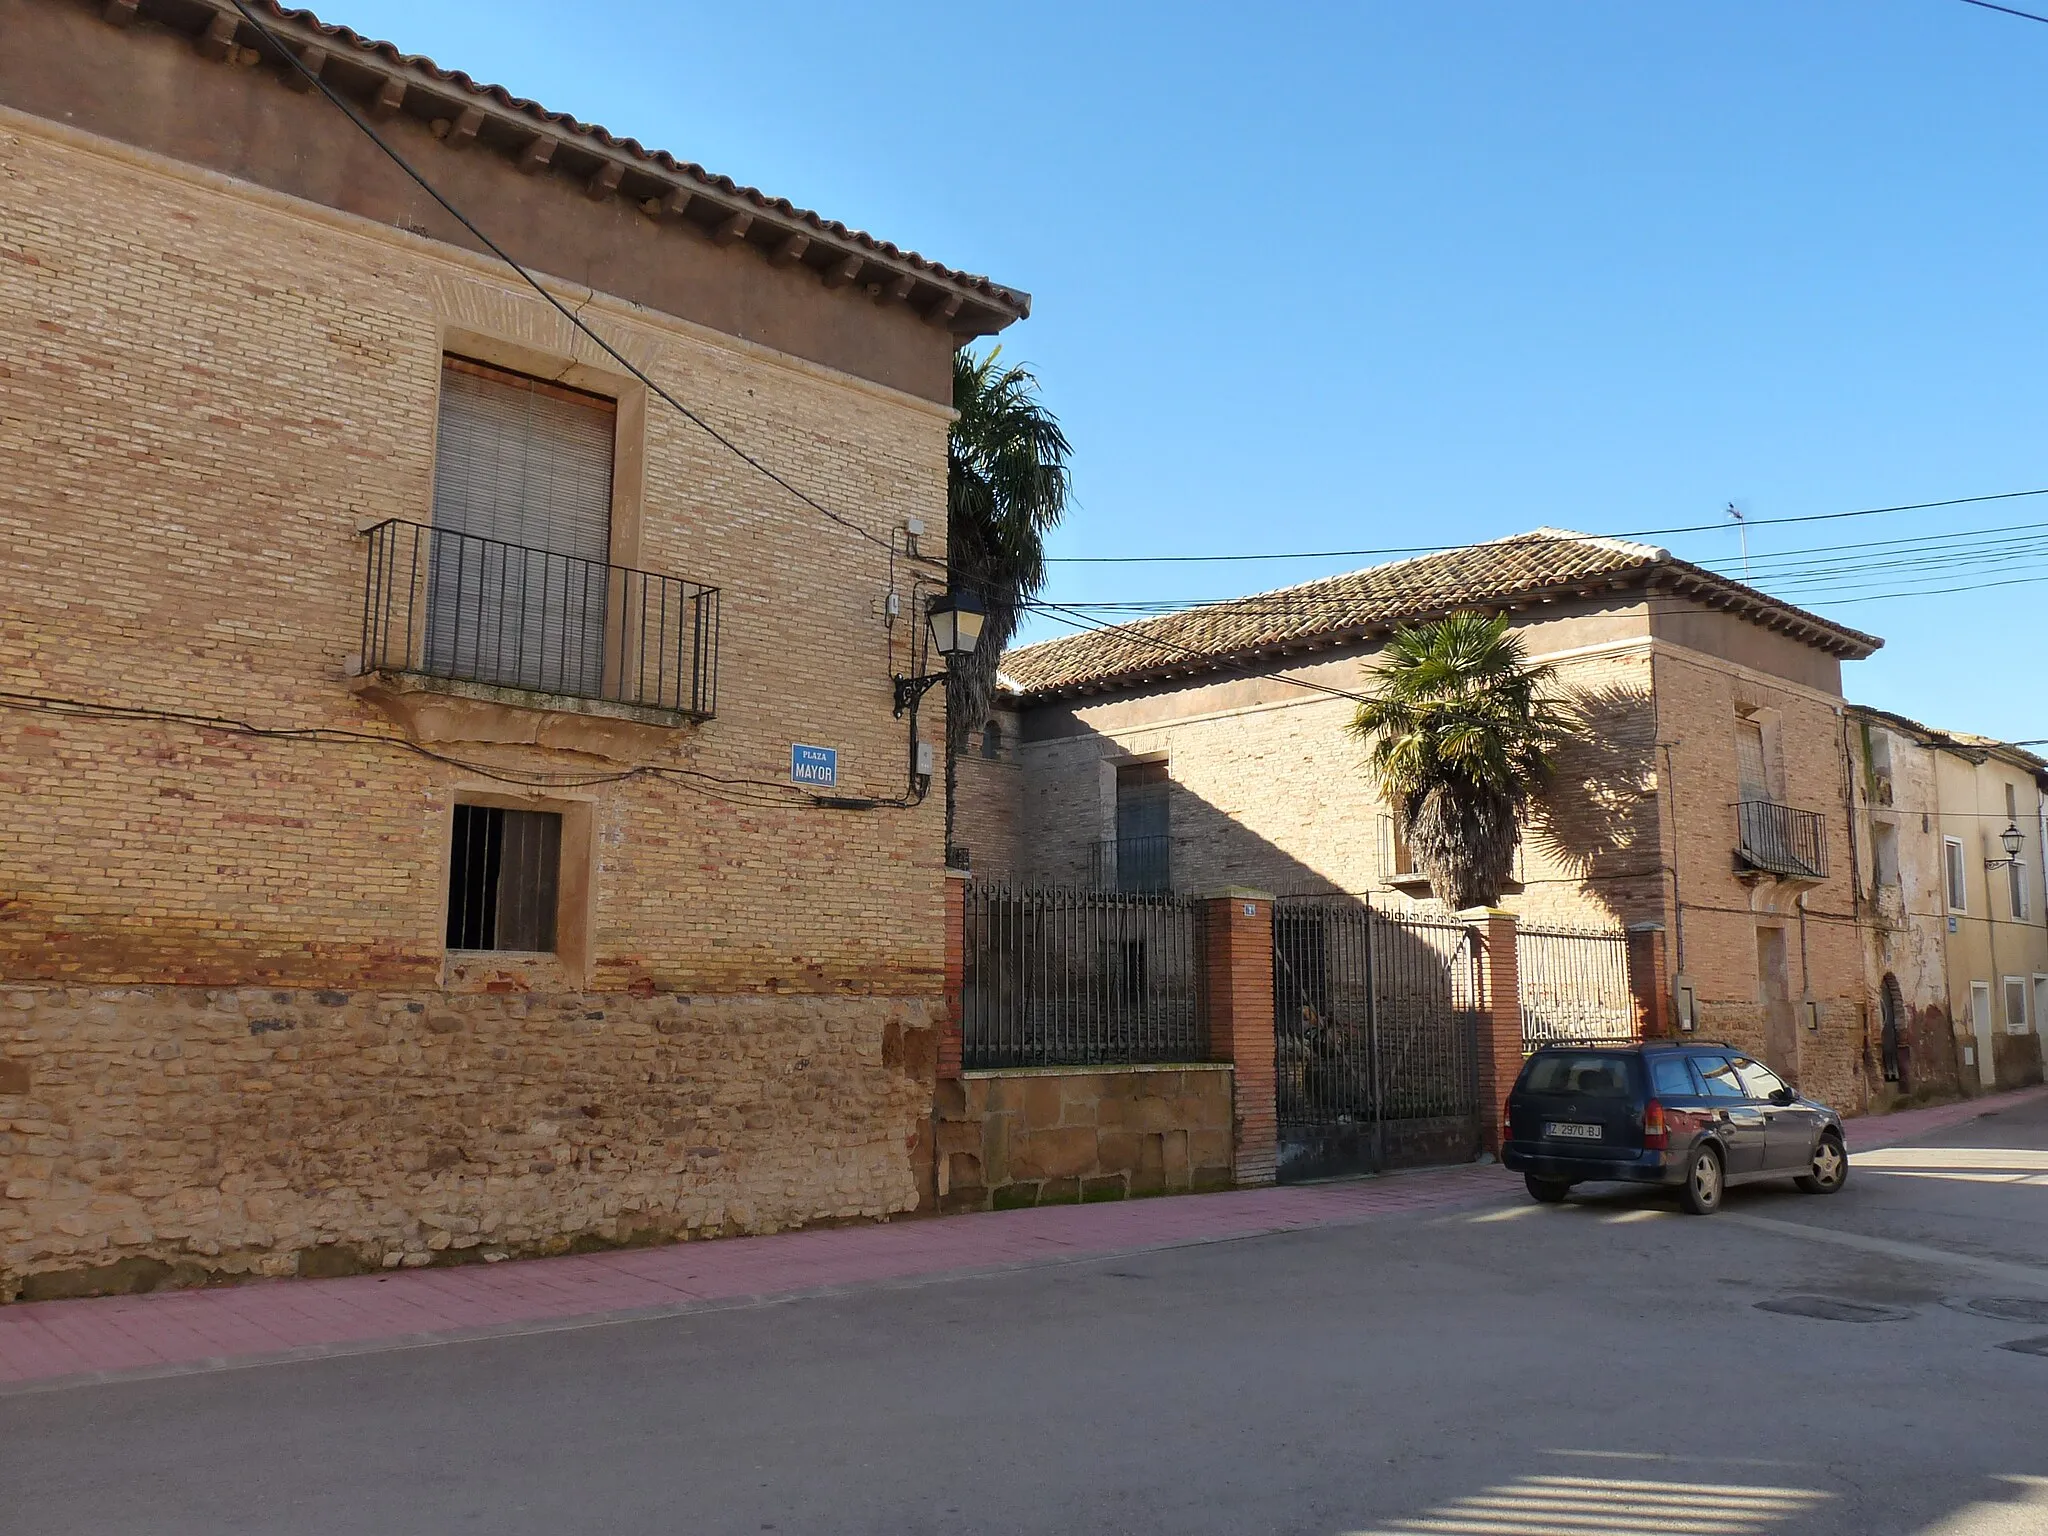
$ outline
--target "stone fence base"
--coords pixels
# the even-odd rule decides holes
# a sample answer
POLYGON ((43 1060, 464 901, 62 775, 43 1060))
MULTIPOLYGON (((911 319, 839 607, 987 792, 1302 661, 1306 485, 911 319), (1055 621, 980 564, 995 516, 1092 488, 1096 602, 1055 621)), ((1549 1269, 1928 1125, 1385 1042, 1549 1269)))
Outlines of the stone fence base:
POLYGON ((245 1275, 323 1275, 873 1219, 915 1209, 932 1162, 927 1137, 942 999, 877 997, 346 993, 164 987, 0 989, 0 1300, 100 1293, 245 1275))
POLYGON ((1227 1188, 1233 1183, 1233 1069, 1227 1064, 1057 1068, 972 1071, 938 1084, 939 1204, 944 1211, 995 1209, 1227 1188))

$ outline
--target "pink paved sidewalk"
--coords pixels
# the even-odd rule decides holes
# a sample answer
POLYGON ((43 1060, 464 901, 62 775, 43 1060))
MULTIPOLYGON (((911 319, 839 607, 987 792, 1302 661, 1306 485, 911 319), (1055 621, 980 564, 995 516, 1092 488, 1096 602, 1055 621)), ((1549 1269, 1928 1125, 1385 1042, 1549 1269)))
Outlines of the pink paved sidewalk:
MULTIPOLYGON (((1452 1209, 1488 1202, 1514 1191, 1513 1177, 1495 1165, 1473 1165, 1364 1180, 1087 1206, 1069 1206, 682 1244, 644 1250, 310 1281, 271 1281, 239 1287, 0 1307, 0 1393, 120 1375, 160 1375, 579 1326, 864 1285, 1006 1269, 1350 1223, 1394 1213, 1452 1209)), ((2048 1095, 2046 1089, 1850 1122, 1852 1148, 1887 1145, 2048 1095)))

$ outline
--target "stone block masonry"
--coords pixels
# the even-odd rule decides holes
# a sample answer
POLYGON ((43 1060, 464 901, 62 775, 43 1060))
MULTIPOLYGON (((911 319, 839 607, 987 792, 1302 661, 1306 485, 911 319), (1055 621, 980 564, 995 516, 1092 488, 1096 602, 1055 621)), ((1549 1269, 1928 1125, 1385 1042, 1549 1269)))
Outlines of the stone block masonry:
POLYGON ((999 1209, 1222 1189, 1236 1182, 1232 1161, 1232 1070, 1220 1065, 981 1070, 940 1085, 938 1140, 943 1164, 941 1206, 949 1210, 999 1209))
POLYGON ((128 1290, 218 1277, 337 1273, 883 1218, 917 1203, 912 1151, 928 1111, 938 1004, 924 999, 406 993, 145 987, 19 989, 0 992, 0 1299, 128 1290))

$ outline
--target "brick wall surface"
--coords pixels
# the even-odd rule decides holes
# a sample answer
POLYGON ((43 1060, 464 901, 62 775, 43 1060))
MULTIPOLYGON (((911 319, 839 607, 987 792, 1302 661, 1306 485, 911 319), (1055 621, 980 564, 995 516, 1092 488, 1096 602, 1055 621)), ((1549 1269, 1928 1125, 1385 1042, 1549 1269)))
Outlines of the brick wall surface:
MULTIPOLYGON (((273 1266, 306 1242, 350 1242, 409 1257, 415 1227, 456 1213, 540 1244, 639 1221, 673 1230, 719 1230, 910 1206, 906 1076, 932 1067, 883 1037, 931 1027, 942 987, 942 807, 825 813, 783 788, 792 740, 838 747, 842 793, 900 796, 907 747, 888 679, 907 665, 906 630, 882 618, 888 557, 778 490, 631 384, 515 279, 463 252, 5 113, 0 133, 0 555, 10 596, 0 627, 0 666, 12 692, 293 730, 284 738, 200 723, 0 709, 0 975, 31 987, 0 1028, 0 1055, 33 1067, 31 1091, 0 1098, 10 1272, 131 1258, 273 1266), (410 725, 349 691, 347 658, 359 649, 364 522, 430 518, 436 390, 450 338, 613 378, 621 398, 620 474, 635 473, 629 563, 722 588, 718 717, 697 726, 606 725, 579 735, 518 710, 470 710, 428 745, 462 767, 408 749, 410 725), (498 775, 553 777, 539 804, 580 808, 590 821, 586 963, 446 965, 441 918, 452 804, 468 793, 525 794, 498 775), (575 1159, 526 1153, 557 1109, 544 1055, 584 1051, 575 1159), (200 1054, 219 1109, 151 1119, 149 1097, 200 1054), (450 1119, 439 1059, 457 1048, 478 1082, 450 1119), (307 1171, 293 1141, 315 1125, 356 1143, 307 1171), (732 1140, 685 1130, 705 1092, 741 1122, 732 1140), (491 1085, 492 1062, 524 1062, 532 1085, 491 1085), (269 1215, 251 1216, 234 1181, 254 1177, 269 1215), (783 1112, 796 1083, 816 1088, 803 1115, 783 1112)), ((599 296, 581 311, 627 354, 814 497, 883 534, 909 515, 943 527, 945 415, 933 405, 599 296)), ((944 729, 936 696, 923 717, 928 740, 944 729)))

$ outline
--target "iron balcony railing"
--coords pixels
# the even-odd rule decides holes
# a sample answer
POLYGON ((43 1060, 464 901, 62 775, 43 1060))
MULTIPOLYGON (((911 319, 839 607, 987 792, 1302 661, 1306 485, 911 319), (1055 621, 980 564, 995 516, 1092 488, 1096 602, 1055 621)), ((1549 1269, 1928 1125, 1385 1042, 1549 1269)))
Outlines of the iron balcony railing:
POLYGON ((1821 813, 1796 809, 1763 800, 1746 799, 1738 802, 1738 854, 1751 868, 1788 877, 1820 879, 1828 875, 1828 855, 1825 820, 1821 813))
POLYGON ((361 640, 364 670, 436 678, 639 706, 704 720, 714 714, 719 633, 719 589, 672 577, 392 518, 365 530, 367 544, 361 640))
POLYGON ((1136 893, 1163 893, 1172 889, 1171 837, 1166 835, 1104 839, 1092 847, 1090 882, 1097 888, 1136 893))

